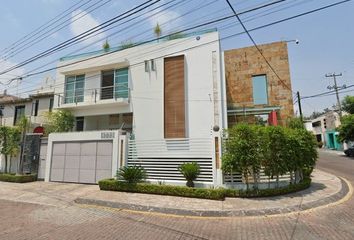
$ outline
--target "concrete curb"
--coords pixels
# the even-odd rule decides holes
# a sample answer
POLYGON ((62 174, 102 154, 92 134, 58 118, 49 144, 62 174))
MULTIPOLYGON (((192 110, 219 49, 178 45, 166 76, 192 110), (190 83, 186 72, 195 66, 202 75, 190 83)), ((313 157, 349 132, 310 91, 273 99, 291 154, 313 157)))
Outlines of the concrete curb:
POLYGON ((346 197, 351 190, 350 183, 340 178, 341 182, 341 190, 338 192, 330 196, 309 203, 305 203, 298 206, 292 206, 280 208, 275 208, 248 210, 225 210, 217 211, 199 210, 179 209, 154 207, 143 205, 129 204, 110 201, 95 200, 86 198, 79 198, 75 200, 75 203, 79 204, 100 206, 105 207, 128 210, 144 212, 150 212, 166 214, 185 216, 204 217, 231 217, 254 216, 276 215, 303 211, 312 209, 332 204, 337 202, 346 197))

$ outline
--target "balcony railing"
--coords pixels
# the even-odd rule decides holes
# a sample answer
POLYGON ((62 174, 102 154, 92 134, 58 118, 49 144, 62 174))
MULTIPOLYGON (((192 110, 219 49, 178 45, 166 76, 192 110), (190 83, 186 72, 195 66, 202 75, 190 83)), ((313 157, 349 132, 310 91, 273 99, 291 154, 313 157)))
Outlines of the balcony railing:
POLYGON ((107 102, 107 103, 120 101, 124 101, 129 102, 130 96, 130 89, 124 84, 117 84, 113 86, 107 86, 99 88, 83 89, 78 89, 70 91, 66 91, 65 93, 56 95, 59 97, 58 103, 58 107, 62 106, 66 106, 74 104, 76 105, 83 104, 93 104, 107 102))

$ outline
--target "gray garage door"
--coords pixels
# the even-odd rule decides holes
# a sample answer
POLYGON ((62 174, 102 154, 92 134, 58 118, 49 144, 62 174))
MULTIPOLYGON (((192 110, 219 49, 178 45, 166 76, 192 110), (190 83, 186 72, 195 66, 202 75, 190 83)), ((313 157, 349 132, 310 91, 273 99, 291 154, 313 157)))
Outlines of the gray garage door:
POLYGON ((99 180, 112 177, 112 148, 113 146, 112 141, 91 141, 89 142, 67 142, 53 143, 52 158, 50 180, 53 181, 80 183, 97 183, 99 180))

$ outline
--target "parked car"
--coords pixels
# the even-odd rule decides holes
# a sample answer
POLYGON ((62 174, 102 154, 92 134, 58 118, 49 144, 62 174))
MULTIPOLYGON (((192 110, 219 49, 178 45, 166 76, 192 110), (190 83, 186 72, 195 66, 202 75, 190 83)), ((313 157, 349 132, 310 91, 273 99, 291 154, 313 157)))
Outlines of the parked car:
POLYGON ((350 157, 354 157, 354 146, 349 147, 348 149, 344 150, 345 155, 350 157))

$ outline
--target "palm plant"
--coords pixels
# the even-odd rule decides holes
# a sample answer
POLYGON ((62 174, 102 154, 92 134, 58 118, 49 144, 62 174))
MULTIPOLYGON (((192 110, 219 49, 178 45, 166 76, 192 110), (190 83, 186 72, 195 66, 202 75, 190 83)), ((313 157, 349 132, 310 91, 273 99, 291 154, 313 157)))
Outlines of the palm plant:
POLYGON ((117 172, 117 175, 116 175, 118 179, 123 180, 129 183, 136 183, 144 181, 146 178, 146 171, 141 166, 137 166, 135 165, 133 166, 124 166, 120 168, 117 172))
POLYGON ((200 173, 200 166, 195 162, 191 163, 185 163, 179 166, 178 169, 180 171, 187 181, 186 186, 190 187, 194 187, 194 182, 199 175, 200 173))

